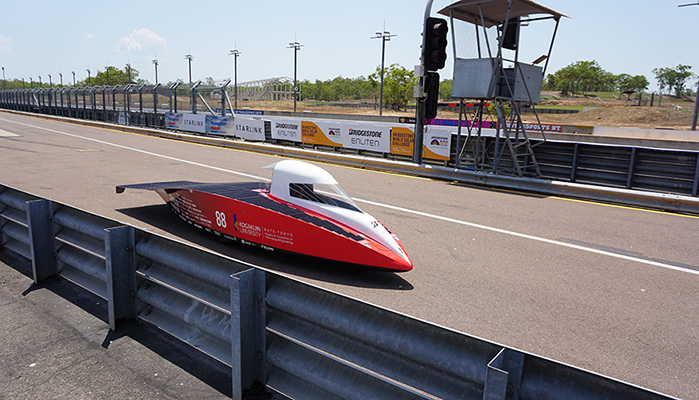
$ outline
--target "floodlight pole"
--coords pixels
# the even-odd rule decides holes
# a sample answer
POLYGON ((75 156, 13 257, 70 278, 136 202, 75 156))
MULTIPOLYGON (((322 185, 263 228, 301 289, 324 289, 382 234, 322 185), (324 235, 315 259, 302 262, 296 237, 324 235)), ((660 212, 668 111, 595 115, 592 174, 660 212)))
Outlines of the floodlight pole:
POLYGON ((91 86, 91 72, 89 68, 86 69, 86 70, 88 74, 88 86, 91 86))
POLYGON ((297 86, 297 53, 303 45, 296 41, 288 44, 290 45, 286 48, 294 48, 294 86, 293 90, 294 94, 293 93, 294 101, 294 112, 298 111, 297 110, 298 84, 297 86))
POLYGON ((76 77, 74 69, 73 71, 71 71, 73 78, 73 85, 75 88, 76 84, 76 77))
POLYGON ((380 116, 382 116, 383 101, 384 79, 385 43, 390 40, 391 37, 394 37, 398 35, 392 35, 388 31, 378 32, 377 31, 376 36, 369 38, 371 39, 382 39, 382 53, 381 64, 380 87, 380 116))
POLYGON ((155 83, 157 86, 158 82, 158 61, 157 59, 153 59, 152 62, 154 64, 155 74, 155 83))
POLYGON ((192 85, 192 81, 191 68, 193 57, 191 54, 186 54, 184 58, 188 60, 189 68, 189 82, 190 86, 192 85))
POLYGON ((238 98, 237 91, 237 60, 239 56, 241 53, 238 49, 233 49, 229 51, 229 55, 235 56, 234 57, 234 109, 238 109, 237 102, 238 98))
POLYGON ((5 91, 7 89, 6 84, 5 72, 5 68, 6 67, 2 66, 3 80, 3 86, 5 91))

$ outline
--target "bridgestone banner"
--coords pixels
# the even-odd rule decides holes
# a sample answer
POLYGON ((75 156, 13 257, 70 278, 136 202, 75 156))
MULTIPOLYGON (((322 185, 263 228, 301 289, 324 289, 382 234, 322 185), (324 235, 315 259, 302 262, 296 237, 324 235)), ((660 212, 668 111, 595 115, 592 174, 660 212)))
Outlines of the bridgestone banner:
POLYGON ((342 125, 342 134, 344 142, 344 147, 349 148, 363 150, 368 150, 383 153, 390 153, 390 136, 391 124, 375 123, 367 123, 351 121, 344 121, 342 125))
POLYGON ((301 128, 301 120, 296 118, 273 118, 271 121, 271 134, 273 139, 300 142, 302 141, 301 128))
POLYGON ((265 141, 265 133, 264 120, 251 118, 240 117, 236 117, 234 124, 234 133, 236 137, 252 140, 265 141))

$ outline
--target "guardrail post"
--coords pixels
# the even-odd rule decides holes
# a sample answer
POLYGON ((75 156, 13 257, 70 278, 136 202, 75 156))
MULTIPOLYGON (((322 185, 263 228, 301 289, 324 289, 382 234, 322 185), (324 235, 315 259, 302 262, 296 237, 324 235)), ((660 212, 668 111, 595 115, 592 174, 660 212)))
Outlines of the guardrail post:
POLYGON ((107 282, 107 292, 109 325, 111 330, 115 331, 117 327, 117 321, 123 319, 137 319, 136 284, 134 240, 135 235, 133 227, 123 226, 105 229, 105 239, 107 282))
POLYGON ((523 372, 524 358, 524 354, 504 347, 487 365, 486 379, 483 400, 504 400, 508 397, 518 399, 520 396, 520 390, 523 372))
POLYGON ((232 398, 236 400, 242 399, 243 390, 251 387, 254 382, 258 381, 264 384, 266 380, 265 372, 266 358, 265 351, 266 347, 265 332, 265 272, 258 269, 250 269, 245 271, 231 275, 230 291, 231 301, 232 385, 232 398))
POLYGON ((28 227, 30 238, 30 251, 32 260, 33 278, 35 283, 37 284, 53 276, 58 275, 58 268, 54 238, 52 204, 50 200, 33 200, 27 202, 27 215, 28 227))

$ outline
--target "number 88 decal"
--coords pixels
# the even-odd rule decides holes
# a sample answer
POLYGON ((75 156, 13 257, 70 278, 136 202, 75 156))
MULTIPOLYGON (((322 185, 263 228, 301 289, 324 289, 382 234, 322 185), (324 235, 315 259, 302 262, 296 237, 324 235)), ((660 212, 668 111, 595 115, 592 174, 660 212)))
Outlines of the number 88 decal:
POLYGON ((221 227, 226 228, 227 226, 225 215, 225 214, 226 213, 217 211, 215 212, 216 220, 216 224, 221 227))

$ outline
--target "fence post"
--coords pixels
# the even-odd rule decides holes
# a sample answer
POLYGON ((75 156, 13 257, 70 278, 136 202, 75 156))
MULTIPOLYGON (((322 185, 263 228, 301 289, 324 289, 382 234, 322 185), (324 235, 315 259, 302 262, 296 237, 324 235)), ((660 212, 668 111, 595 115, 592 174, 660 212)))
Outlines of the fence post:
POLYGON ((105 244, 107 279, 107 291, 109 326, 112 331, 116 331, 118 319, 137 319, 137 314, 135 264, 135 253, 134 248, 135 238, 134 227, 120 226, 105 229, 105 244))
POLYGON ((30 251, 32 260, 33 278, 35 283, 37 284, 53 276, 58 275, 58 269, 54 237, 52 205, 51 201, 47 200, 33 200, 27 202, 27 217, 30 240, 30 251))
POLYGON ((266 347, 265 332, 266 323, 265 318, 265 272, 258 269, 250 269, 245 271, 231 275, 230 289, 231 301, 231 332, 232 354, 231 364, 232 368, 232 398, 236 400, 242 399, 243 390, 250 388, 255 381, 266 384, 265 370, 266 358, 265 351, 266 347))

